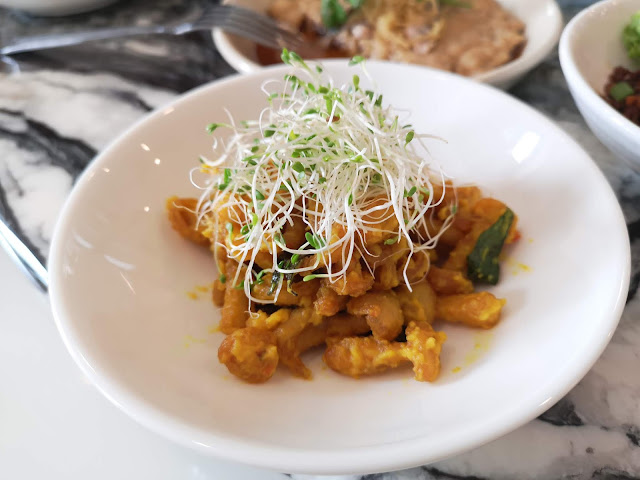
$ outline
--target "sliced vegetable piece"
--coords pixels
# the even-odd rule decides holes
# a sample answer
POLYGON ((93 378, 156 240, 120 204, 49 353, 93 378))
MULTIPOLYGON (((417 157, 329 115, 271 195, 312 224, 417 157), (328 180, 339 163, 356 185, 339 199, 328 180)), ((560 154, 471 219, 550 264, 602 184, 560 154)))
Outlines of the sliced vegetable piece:
POLYGON ((634 94, 634 90, 632 86, 627 82, 623 81, 613 85, 610 89, 609 94, 614 100, 618 101, 622 101, 627 97, 634 94))
POLYGON ((497 221, 480 235, 472 252, 468 255, 467 260, 468 276, 472 281, 480 283, 488 283, 494 285, 498 283, 500 273, 498 259, 510 228, 515 218, 513 211, 507 208, 505 212, 499 217, 497 221))

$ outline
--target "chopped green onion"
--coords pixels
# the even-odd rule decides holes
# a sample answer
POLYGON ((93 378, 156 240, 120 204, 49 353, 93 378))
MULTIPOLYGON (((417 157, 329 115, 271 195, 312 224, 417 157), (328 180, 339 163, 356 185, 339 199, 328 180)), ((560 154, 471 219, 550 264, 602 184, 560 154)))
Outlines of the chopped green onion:
POLYGON ((219 277, 219 279, 220 283, 225 284, 226 282, 226 275, 222 274, 219 277))
POLYGON ((609 94, 614 100, 619 102, 623 100, 627 97, 635 93, 633 87, 627 82, 623 81, 615 84, 610 88, 609 94))

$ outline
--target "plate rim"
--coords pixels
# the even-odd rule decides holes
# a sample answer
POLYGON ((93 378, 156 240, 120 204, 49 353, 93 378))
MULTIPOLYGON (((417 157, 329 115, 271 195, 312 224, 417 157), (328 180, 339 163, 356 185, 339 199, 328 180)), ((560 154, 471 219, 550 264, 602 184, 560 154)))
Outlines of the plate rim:
MULTIPOLYGON (((545 400, 525 409, 520 408, 502 418, 502 424, 488 433, 477 433, 465 441, 448 447, 435 456, 426 456, 420 444, 426 437, 342 450, 322 450, 297 451, 281 446, 275 447, 259 441, 237 439, 191 427, 159 409, 130 391, 118 380, 100 372, 100 365, 90 364, 90 356, 68 317, 62 297, 64 281, 62 277, 62 261, 66 227, 72 220, 71 212, 93 175, 110 156, 111 151, 134 135, 149 123, 163 117, 165 112, 194 97, 224 89, 227 84, 253 77, 267 77, 288 71, 289 67, 280 65, 268 67, 252 74, 237 74, 208 83, 183 94, 144 116, 119 135, 96 156, 80 176, 65 202, 55 228, 49 256, 50 286, 50 301, 56 326, 68 351, 78 366, 104 396, 136 422, 174 442, 220 458, 272 470, 321 475, 374 473, 413 467, 440 460, 472 449, 494 440, 520 427, 538 416, 568 393, 590 370, 607 346, 620 320, 629 288, 631 260, 629 239, 623 214, 612 188, 589 154, 559 126, 529 105, 493 87, 453 74, 420 66, 369 61, 368 65, 419 71, 423 75, 430 75, 468 84, 471 88, 484 89, 490 94, 500 96, 522 108, 545 124, 583 155, 586 168, 591 168, 614 204, 621 229, 617 235, 618 248, 625 249, 620 281, 611 292, 611 313, 602 321, 603 339, 587 359, 564 376, 562 386, 555 385, 545 391, 545 400), (207 436, 208 443, 197 440, 207 436)), ((345 60, 322 60, 324 66, 344 66, 345 60)))

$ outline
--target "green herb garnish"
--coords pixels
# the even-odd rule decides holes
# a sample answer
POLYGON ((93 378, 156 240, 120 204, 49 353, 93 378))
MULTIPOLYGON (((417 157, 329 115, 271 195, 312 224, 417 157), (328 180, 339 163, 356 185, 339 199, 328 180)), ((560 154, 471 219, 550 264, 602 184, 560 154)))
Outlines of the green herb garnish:
POLYGON ((328 29, 337 29, 346 23, 348 17, 347 13, 338 0, 322 0, 321 5, 321 15, 324 26, 328 29))
POLYGON ((640 10, 631 16, 630 23, 626 25, 623 31, 623 42, 628 55, 633 60, 640 61, 640 10))
POLYGON ((623 81, 615 84, 610 88, 609 94, 613 99, 619 102, 623 100, 627 97, 635 93, 633 87, 627 82, 623 81))
POLYGON ((467 270, 468 276, 472 281, 480 283, 497 284, 499 279, 499 256, 515 216, 512 210, 508 209, 498 218, 498 220, 480 235, 473 250, 467 258, 467 270))

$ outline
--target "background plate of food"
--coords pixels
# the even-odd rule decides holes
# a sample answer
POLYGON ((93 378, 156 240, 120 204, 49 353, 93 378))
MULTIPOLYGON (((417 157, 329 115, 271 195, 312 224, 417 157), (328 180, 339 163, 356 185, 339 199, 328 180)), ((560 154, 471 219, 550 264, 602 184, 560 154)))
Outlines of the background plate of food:
MULTIPOLYGON (((508 88, 539 63, 555 48, 561 32, 563 23, 560 9, 554 0, 432 0, 419 2, 415 0, 368 0, 363 2, 272 0, 228 0, 229 3, 269 13, 293 30, 302 31, 309 38, 307 56, 313 57, 361 55, 377 59, 420 64, 455 72, 504 89, 508 88)), ((216 30, 213 35, 218 49, 225 59, 240 73, 255 72, 266 64, 277 63, 279 53, 258 47, 250 41, 216 30)))
POLYGON ((555 125, 525 105, 500 92, 461 77, 423 67, 371 61, 350 66, 343 59, 305 66, 286 55, 298 67, 280 66, 216 82, 193 91, 142 120, 99 155, 77 183, 58 224, 50 256, 52 310, 64 342, 79 366, 106 396, 135 420, 170 439, 208 454, 281 471, 328 474, 394 470, 435 461, 490 441, 534 418, 560 399, 592 366, 613 334, 625 301, 629 279, 629 242, 623 217, 613 192, 589 156, 555 125), (183 209, 173 196, 201 198, 183 209), (275 294, 287 299, 285 307, 268 302, 275 294), (218 256, 219 269, 209 247, 213 238, 218 256))
POLYGON ((609 0, 596 3, 578 14, 567 26, 562 36, 559 52, 562 69, 575 102, 593 133, 619 158, 636 170, 640 172, 640 0, 609 0))

